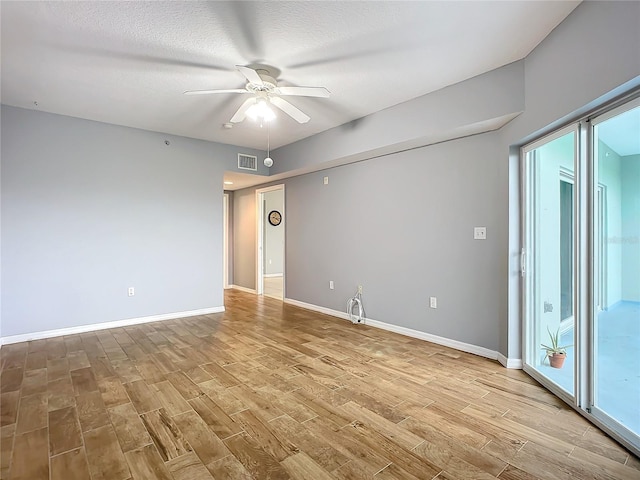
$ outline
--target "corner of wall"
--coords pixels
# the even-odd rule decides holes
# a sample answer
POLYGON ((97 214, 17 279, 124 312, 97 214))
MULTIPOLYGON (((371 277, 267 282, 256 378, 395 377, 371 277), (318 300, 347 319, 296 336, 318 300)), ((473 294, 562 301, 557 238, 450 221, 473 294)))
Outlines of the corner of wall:
POLYGON ((505 368, 510 369, 523 369, 523 364, 522 359, 518 358, 509 358, 500 353, 498 353, 497 359, 505 368))

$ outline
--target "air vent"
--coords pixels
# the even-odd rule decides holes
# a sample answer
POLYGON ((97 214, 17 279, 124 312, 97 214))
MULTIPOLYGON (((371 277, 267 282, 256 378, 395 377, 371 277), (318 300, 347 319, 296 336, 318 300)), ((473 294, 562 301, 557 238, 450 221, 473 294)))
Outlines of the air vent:
POLYGON ((238 156, 238 169, 248 170, 257 171, 257 158, 258 157, 239 153, 238 156))

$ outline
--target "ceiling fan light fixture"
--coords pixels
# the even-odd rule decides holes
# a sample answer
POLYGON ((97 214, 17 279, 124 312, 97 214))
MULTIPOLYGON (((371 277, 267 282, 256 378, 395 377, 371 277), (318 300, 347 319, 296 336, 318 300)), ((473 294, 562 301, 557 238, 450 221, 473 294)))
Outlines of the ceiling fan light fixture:
MULTIPOLYGON (((183 93, 189 95, 224 94, 228 93, 239 94, 252 94, 241 105, 230 120, 229 125, 241 122, 248 116, 254 120, 260 120, 261 124, 275 119, 275 113, 272 107, 276 107, 299 123, 303 124, 309 121, 310 117, 293 105, 281 97, 288 96, 328 98, 331 94, 327 88, 314 86, 278 86, 277 78, 281 71, 273 66, 255 64, 251 66, 236 65, 237 70, 245 77, 247 82, 244 89, 236 89, 190 90, 183 93)), ((225 124, 224 128, 229 128, 225 124)))
POLYGON ((249 108, 246 112, 247 116, 254 120, 258 120, 259 119, 267 122, 273 120, 276 116, 272 109, 269 106, 267 100, 263 99, 259 99, 252 105, 249 108))

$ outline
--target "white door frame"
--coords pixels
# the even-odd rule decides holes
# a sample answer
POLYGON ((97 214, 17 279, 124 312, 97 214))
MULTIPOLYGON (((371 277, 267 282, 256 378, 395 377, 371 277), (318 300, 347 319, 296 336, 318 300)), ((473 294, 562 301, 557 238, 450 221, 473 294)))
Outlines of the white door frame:
MULTIPOLYGON (((568 392, 538 370, 534 356, 540 356, 541 350, 539 344, 535 339, 533 319, 537 317, 539 310, 543 308, 533 292, 540 291, 541 286, 540 279, 533 275, 540 271, 540 256, 535 254, 535 246, 540 243, 538 219, 534 210, 534 201, 535 183, 540 180, 531 174, 529 163, 526 159, 529 153, 534 153, 538 148, 554 141, 570 133, 574 133, 574 175, 578 175, 577 165, 580 148, 580 127, 579 122, 574 122, 522 147, 520 152, 521 170, 521 211, 523 268, 521 285, 523 337, 522 350, 523 370, 568 404, 575 406, 579 404, 577 359, 579 354, 576 347, 574 370, 574 379, 573 392, 568 392)), ((578 248, 574 244, 574 317, 579 313, 575 301, 577 297, 577 279, 575 271, 578 267, 578 248)), ((577 192, 574 191, 574 216, 576 224, 574 228, 574 238, 578 238, 578 206, 577 192)), ((580 329, 580 325, 574 324, 574 345, 578 345, 575 339, 580 329)))
MULTIPOLYGON (((283 197, 283 210, 282 214, 283 222, 282 226, 285 227, 286 223, 286 219, 285 184, 280 184, 256 190, 256 218, 257 222, 256 233, 257 238, 256 245, 256 294, 261 296, 264 292, 264 234, 265 226, 264 193, 281 190, 283 197)), ((283 300, 285 297, 285 285, 286 255, 283 255, 283 300)), ((283 247, 286 253, 286 232, 285 235, 285 244, 283 247)))
POLYGON ((223 288, 226 289, 230 288, 229 283, 229 194, 224 192, 223 197, 223 288))

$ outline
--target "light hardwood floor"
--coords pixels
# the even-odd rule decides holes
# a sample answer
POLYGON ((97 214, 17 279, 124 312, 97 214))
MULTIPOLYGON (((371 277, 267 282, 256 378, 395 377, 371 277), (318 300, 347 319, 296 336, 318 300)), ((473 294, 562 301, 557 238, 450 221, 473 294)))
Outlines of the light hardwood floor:
POLYGON ((94 332, 6 346, 1 350, 1 478, 15 480, 112 480, 141 479, 182 480, 227 479, 489 479, 640 479, 640 462, 523 373, 505 369, 496 362, 454 350, 290 306, 276 300, 228 290, 225 313, 94 332))

